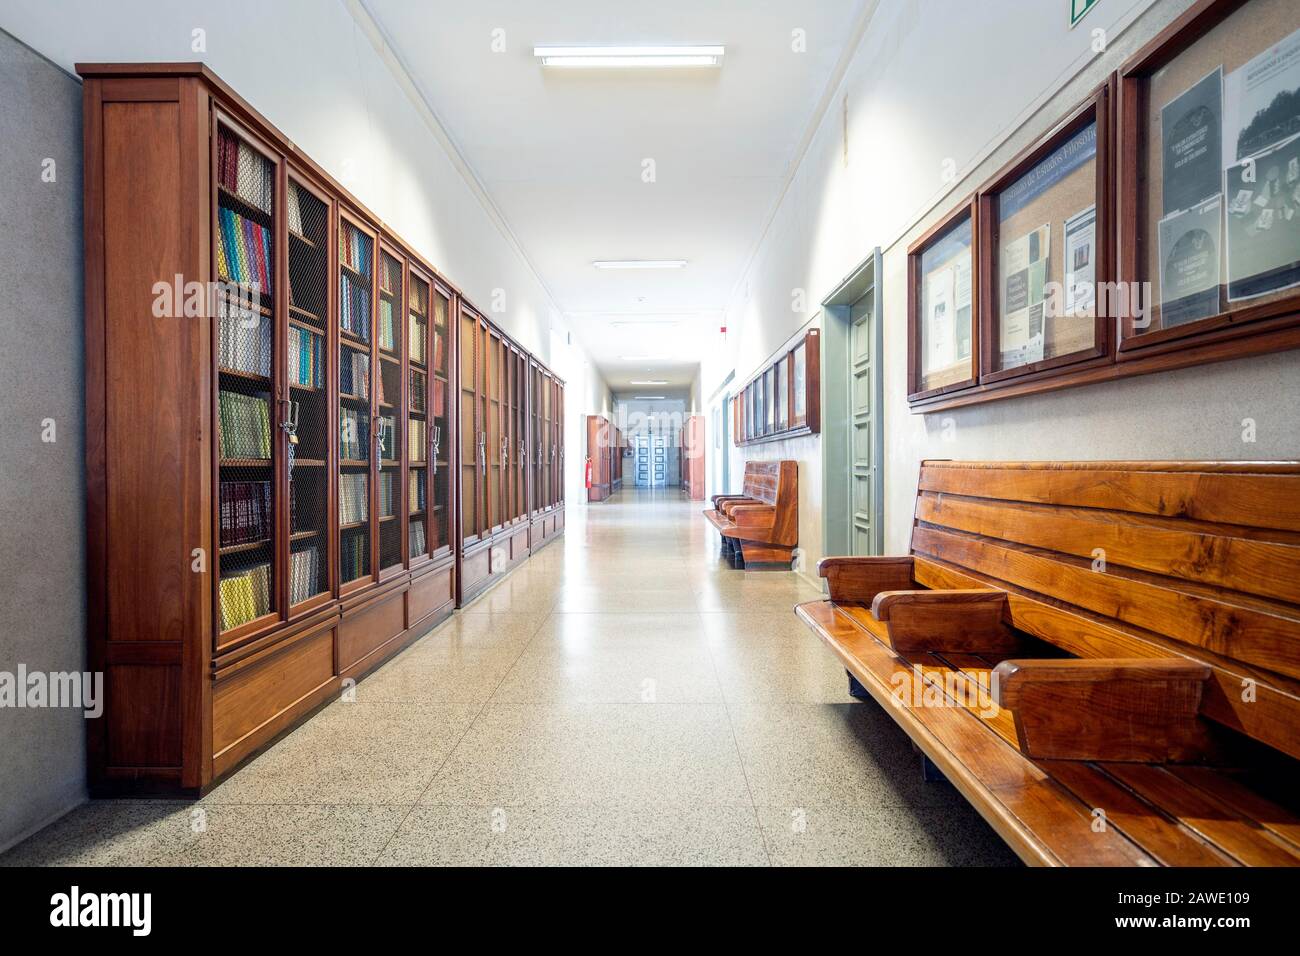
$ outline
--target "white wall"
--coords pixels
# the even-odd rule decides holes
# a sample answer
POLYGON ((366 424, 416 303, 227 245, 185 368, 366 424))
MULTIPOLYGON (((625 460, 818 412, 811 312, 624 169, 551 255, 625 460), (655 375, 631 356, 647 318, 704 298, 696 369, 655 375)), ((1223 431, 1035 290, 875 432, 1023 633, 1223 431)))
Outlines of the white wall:
MULTIPOLYGON (((0 33, 0 183, 0 326, 0 389, 5 409, 0 418, 0 552, 9 556, 5 584, 0 589, 0 673, 67 673, 84 671, 85 661, 84 392, 84 355, 82 266, 81 89, 75 81, 8 36, 0 33), (54 181, 44 181, 40 171, 47 158, 54 161, 54 181), (54 433, 45 435, 47 420, 52 420, 54 433)), ((0 851, 85 799, 85 718, 78 708, 0 708, 0 851)))
MULTIPOLYGON (((878 246, 882 247, 885 529, 887 552, 906 551, 919 462, 926 458, 1294 458, 1300 446, 1300 351, 1254 358, 925 415, 912 415, 906 401, 906 246, 1013 156, 1055 123, 1134 50, 1190 5, 1190 0, 1102 0, 1075 31, 1068 30, 1068 3, 985 0, 977 4, 911 0, 881 3, 727 310, 727 327, 735 332, 731 355, 704 365, 702 392, 708 396, 735 363, 737 385, 745 381, 771 352, 817 312, 818 304, 878 246), (1257 443, 1243 444, 1241 422, 1247 416, 1257 421, 1257 443), (1094 30, 1105 30, 1106 50, 1099 56, 1090 49, 1094 30), (956 181, 943 183, 946 162, 957 170, 956 181), (804 310, 792 310, 797 290, 803 290, 804 310)), ((820 440, 806 438, 732 450, 734 470, 747 458, 794 457, 801 462, 801 543, 810 573, 822 547, 820 440)), ((823 419, 843 412, 824 407, 823 419)))
POLYGON ((194 0, 114 0, 73 0, 36 4, 20 0, 0 0, 0 26, 69 71, 80 61, 204 61, 234 89, 360 199, 519 342, 550 365, 550 326, 562 323, 554 303, 511 239, 485 208, 416 99, 378 47, 357 0, 232 0, 219 4, 194 0), (193 51, 193 30, 205 30, 205 52, 193 51))

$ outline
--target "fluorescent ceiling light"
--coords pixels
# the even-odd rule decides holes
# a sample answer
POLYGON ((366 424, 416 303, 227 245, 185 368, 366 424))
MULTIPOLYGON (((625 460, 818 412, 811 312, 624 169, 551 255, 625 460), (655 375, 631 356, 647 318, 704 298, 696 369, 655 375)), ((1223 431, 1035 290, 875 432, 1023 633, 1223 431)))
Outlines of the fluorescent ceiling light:
POLYGON ((630 382, 631 385, 636 386, 659 386, 668 384, 667 380, 635 380, 630 382))
POLYGON ((633 400, 664 400, 666 396, 660 395, 636 395, 633 400))
POLYGON ((718 66, 726 48, 720 45, 668 45, 560 46, 534 46, 534 56, 540 59, 543 66, 589 68, 695 67, 718 66))
POLYGON ((664 321, 648 321, 627 320, 623 321, 615 321, 610 323, 611 327, 665 328, 674 328, 679 324, 676 320, 664 321))
POLYGON ((624 361, 635 362, 648 361, 665 361, 669 360, 669 356, 663 355, 635 355, 631 356, 621 356, 619 360, 624 361))
POLYGON ((601 260, 593 261, 592 265, 598 269, 667 269, 682 268, 687 264, 687 260, 681 259, 672 259, 668 260, 601 260))

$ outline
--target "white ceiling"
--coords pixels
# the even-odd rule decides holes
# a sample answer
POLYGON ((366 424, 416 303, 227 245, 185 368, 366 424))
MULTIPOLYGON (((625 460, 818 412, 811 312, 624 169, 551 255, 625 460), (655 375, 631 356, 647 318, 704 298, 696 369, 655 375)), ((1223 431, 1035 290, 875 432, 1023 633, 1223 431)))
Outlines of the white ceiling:
POLYGON ((703 353, 716 346, 723 308, 765 223, 866 0, 658 0, 654 3, 602 0, 483 0, 479 2, 364 0, 366 6, 514 233, 570 324, 612 387, 622 390, 637 378, 667 378, 670 386, 690 384, 703 353), (533 45, 653 43, 724 43, 723 65, 715 69, 631 71, 543 69, 532 55, 533 45), (590 266, 598 259, 687 259, 680 270, 602 271, 590 266), (806 52, 791 50, 794 30, 804 30, 806 52), (645 159, 654 160, 655 182, 641 178, 645 159), (632 320, 676 325, 614 326, 632 320), (503 36, 505 52, 492 52, 493 39, 503 36))

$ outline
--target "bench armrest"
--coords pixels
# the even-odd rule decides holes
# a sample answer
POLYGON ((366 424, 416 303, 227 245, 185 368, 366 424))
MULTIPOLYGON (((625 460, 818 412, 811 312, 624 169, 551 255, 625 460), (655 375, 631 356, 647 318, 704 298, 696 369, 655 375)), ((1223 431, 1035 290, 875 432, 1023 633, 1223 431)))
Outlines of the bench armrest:
POLYGON ((740 528, 753 529, 770 529, 775 523, 775 510, 773 506, 762 504, 732 506, 730 513, 731 520, 740 528))
POLYGON ((1135 659, 1062 659, 1002 661, 992 672, 991 689, 996 704, 1012 710, 1020 749, 1027 756, 1043 759, 1160 762, 1202 760, 1210 746, 1197 716, 1205 684, 1212 674, 1209 666, 1184 658, 1139 658, 1135 659))
POLYGON ((926 653, 947 651, 960 653, 1004 655, 1017 652, 1021 646, 1020 638, 1006 624, 1007 593, 999 589, 977 589, 929 590, 896 590, 879 592, 873 599, 872 612, 875 619, 886 623, 890 643, 899 653, 916 652, 926 653))
POLYGON ((863 556, 859 557, 827 557, 818 562, 817 574, 828 581, 830 599, 834 601, 870 603, 880 591, 909 589, 914 587, 912 557, 863 556))

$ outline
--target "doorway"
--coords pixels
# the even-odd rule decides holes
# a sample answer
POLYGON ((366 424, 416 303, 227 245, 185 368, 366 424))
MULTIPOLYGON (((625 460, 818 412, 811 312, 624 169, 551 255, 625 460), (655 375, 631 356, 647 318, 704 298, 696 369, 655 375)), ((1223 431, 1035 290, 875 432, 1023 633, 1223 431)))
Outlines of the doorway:
POLYGON ((643 434, 634 435, 634 467, 635 485, 639 488, 647 488, 664 487, 667 475, 666 442, 661 434, 643 434))
POLYGON ((879 284, 880 253, 878 248, 845 282, 823 301, 823 486, 824 504, 823 542, 825 555, 879 555, 883 547, 883 456, 881 356, 882 352, 879 284))

